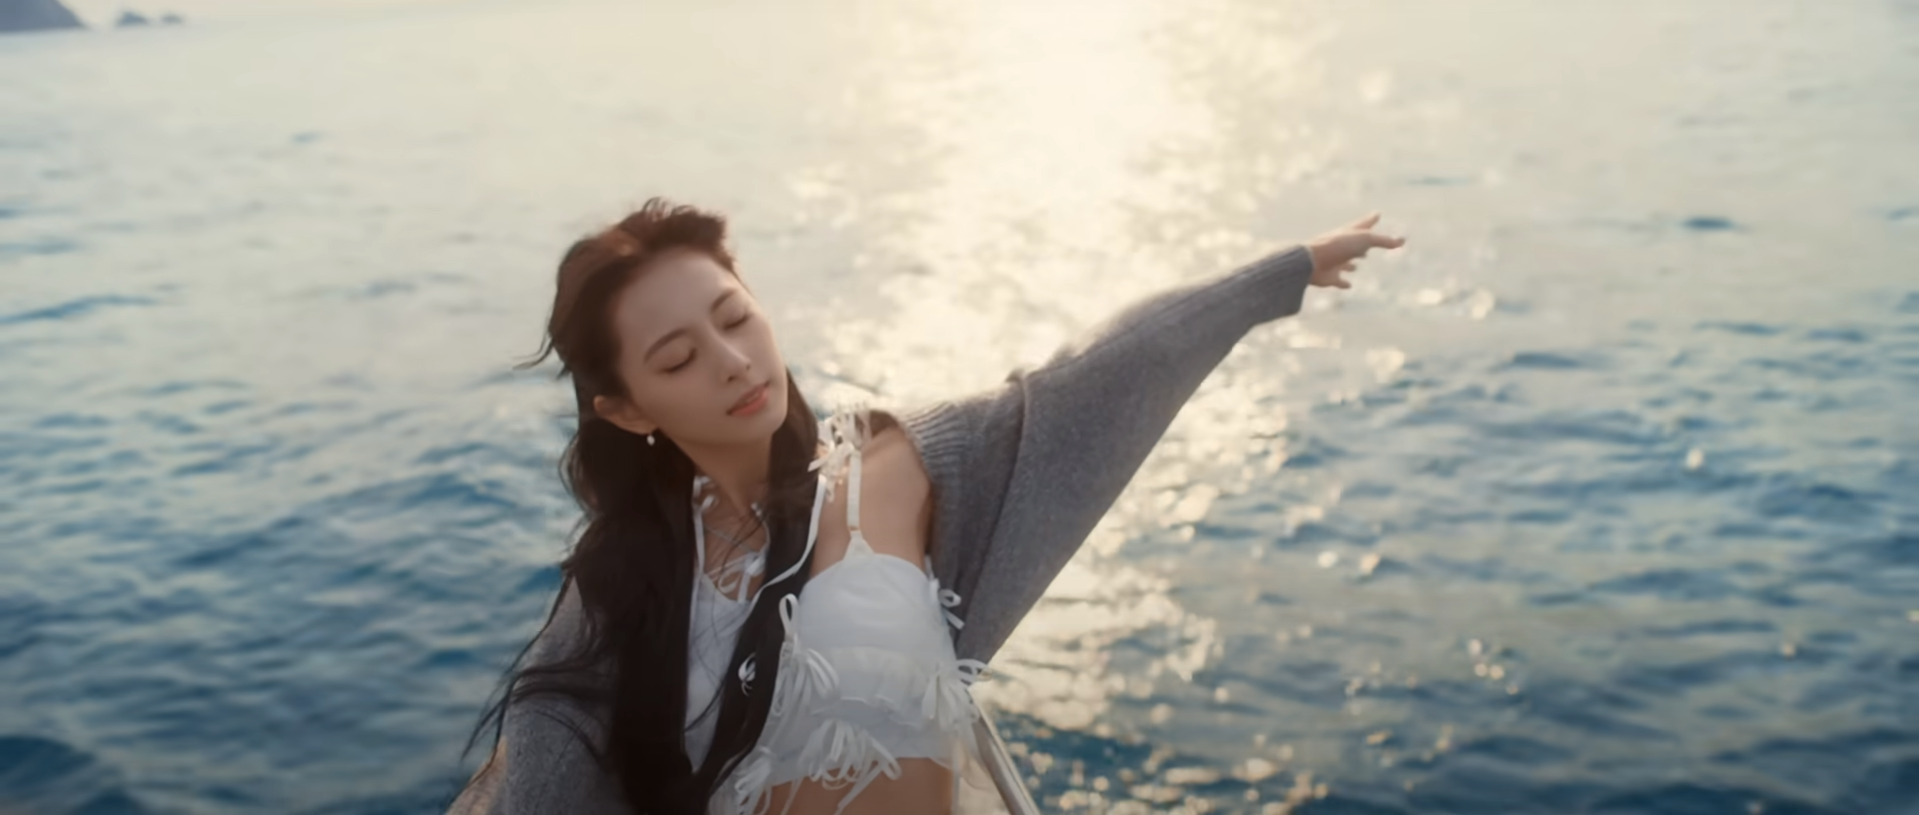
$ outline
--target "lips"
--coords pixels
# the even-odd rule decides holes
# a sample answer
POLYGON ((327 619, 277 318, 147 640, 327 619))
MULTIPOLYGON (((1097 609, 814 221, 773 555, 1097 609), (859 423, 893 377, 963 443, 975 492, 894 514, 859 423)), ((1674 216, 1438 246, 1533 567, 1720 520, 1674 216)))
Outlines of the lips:
POLYGON ((765 391, 767 387, 767 383, 763 383, 748 392, 728 410, 729 414, 735 412, 758 399, 765 391))

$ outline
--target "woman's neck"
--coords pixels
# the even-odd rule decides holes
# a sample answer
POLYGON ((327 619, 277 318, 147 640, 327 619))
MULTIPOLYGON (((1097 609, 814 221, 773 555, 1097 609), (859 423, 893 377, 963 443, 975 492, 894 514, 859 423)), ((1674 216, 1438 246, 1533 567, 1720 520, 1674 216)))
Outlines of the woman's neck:
POLYGON ((711 511, 716 518, 751 518, 755 506, 763 503, 767 490, 771 438, 752 445, 716 448, 682 448, 693 462, 696 474, 704 476, 710 481, 709 492, 717 498, 711 511))

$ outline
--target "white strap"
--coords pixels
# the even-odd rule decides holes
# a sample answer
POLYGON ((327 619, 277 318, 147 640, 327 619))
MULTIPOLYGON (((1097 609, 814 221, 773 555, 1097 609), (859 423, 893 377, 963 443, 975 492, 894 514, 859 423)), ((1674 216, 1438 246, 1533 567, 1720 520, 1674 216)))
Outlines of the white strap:
POLYGON ((693 491, 692 495, 696 546, 696 577, 704 578, 706 557, 704 543, 703 510, 709 506, 712 500, 701 501, 700 494, 708 478, 703 475, 696 475, 693 481, 693 491))
MULTIPOLYGON (((820 476, 816 477, 816 493, 812 508, 805 547, 798 561, 779 575, 763 582, 760 588, 753 594, 752 603, 757 604, 760 594, 774 584, 792 576, 805 565, 815 545, 819 526, 819 521, 829 483, 827 476, 835 468, 824 466, 832 457, 833 450, 829 449, 829 455, 813 462, 808 469, 820 470, 820 476)), ((852 468, 848 501, 848 527, 857 535, 858 531, 857 521, 860 463, 857 446, 853 448, 851 456, 852 468)), ((835 449, 841 444, 850 444, 851 439, 846 439, 844 434, 834 434, 842 437, 831 443, 835 449)), ((822 423, 823 429, 832 427, 834 422, 830 419, 822 423)))
POLYGON ((805 565, 814 547, 817 535, 819 518, 823 505, 823 498, 825 494, 825 479, 816 477, 816 495, 811 512, 806 543, 800 558, 791 566, 779 575, 763 582, 761 586, 753 595, 751 604, 756 605, 760 595, 773 584, 792 576, 805 565))
POLYGON ((852 535, 856 537, 860 534, 858 515, 860 492, 861 462, 862 456, 859 446, 856 444, 851 456, 851 472, 847 497, 847 519, 848 527, 852 535))

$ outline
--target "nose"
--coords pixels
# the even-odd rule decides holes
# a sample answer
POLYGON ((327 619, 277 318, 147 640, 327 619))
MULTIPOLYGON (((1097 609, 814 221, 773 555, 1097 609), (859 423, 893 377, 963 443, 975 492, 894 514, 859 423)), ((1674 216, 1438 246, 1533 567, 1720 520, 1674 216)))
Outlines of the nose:
POLYGON ((738 379, 746 377, 751 369, 751 358, 742 347, 732 343, 722 343, 726 353, 727 370, 731 379, 738 379))

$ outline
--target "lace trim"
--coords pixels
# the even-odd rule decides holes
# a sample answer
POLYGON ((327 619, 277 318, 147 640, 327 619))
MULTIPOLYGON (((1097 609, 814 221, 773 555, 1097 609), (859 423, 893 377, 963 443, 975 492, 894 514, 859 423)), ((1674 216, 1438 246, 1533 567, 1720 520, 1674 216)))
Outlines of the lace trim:
MULTIPOLYGON (((931 660, 876 648, 813 649, 804 645, 793 622, 799 596, 782 597, 779 612, 786 633, 766 731, 759 744, 742 763, 711 810, 726 815, 763 815, 770 806, 775 770, 831 788, 852 786, 839 804, 839 811, 879 777, 899 778, 899 758, 864 726, 830 714, 835 704, 848 701, 863 703, 883 711, 892 722, 913 727, 931 727, 948 749, 930 759, 954 769, 979 751, 973 725, 979 714, 968 689, 985 674, 986 663, 975 659, 931 660), (781 763, 772 745, 785 742, 801 713, 819 717, 796 759, 781 763), (847 688, 835 664, 861 667, 852 675, 879 678, 861 688, 847 688)), ((951 626, 958 627, 948 607, 958 602, 956 593, 939 591, 936 579, 928 579, 929 589, 951 626)), ((741 682, 751 682, 754 674, 751 658, 740 669, 741 682)))
MULTIPOLYGON (((933 565, 930 555, 923 558, 924 570, 927 575, 927 585, 929 597, 942 614, 946 624, 956 632, 963 629, 964 621, 952 609, 962 604, 962 599, 957 592, 942 587, 937 577, 933 575, 933 565)), ((962 663, 978 663, 980 671, 986 666, 976 660, 961 660, 962 663)))
MULTIPOLYGON (((800 595, 783 596, 778 610, 785 633, 766 731, 709 809, 724 815, 763 815, 769 807, 776 770, 832 788, 852 786, 837 808, 842 812, 852 799, 880 777, 899 778, 899 758, 867 728, 831 714, 834 704, 850 701, 867 704, 884 712, 893 723, 913 727, 931 726, 948 748, 931 759, 950 768, 979 753, 973 724, 980 714, 970 695, 970 685, 989 676, 986 663, 977 659, 931 660, 875 648, 813 649, 803 643, 794 622, 800 595), (772 745, 786 741, 801 712, 819 717, 797 757, 782 763, 772 745), (835 664, 861 667, 852 675, 879 677, 866 687, 847 689, 835 664)), ((808 465, 825 479, 824 493, 829 501, 834 485, 868 438, 861 405, 850 410, 838 411, 820 423, 819 437, 832 440, 827 453, 808 465)), ((965 623, 953 610, 963 602, 958 593, 941 587, 928 556, 924 561, 926 596, 947 627, 958 632, 965 623)), ((749 695, 757 672, 750 655, 737 674, 749 695)), ((974 785, 984 784, 970 765, 966 776, 974 785)))
POLYGON ((818 437, 829 441, 829 448, 826 453, 809 464, 808 470, 816 470, 826 479, 825 500, 830 501, 834 491, 834 486, 850 465, 852 458, 869 439, 866 423, 860 419, 866 410, 864 403, 855 403, 845 409, 836 411, 819 422, 818 437))
MULTIPOLYGON (((928 595, 940 610, 946 625, 955 631, 963 630, 964 620, 951 610, 963 601, 955 591, 942 588, 937 578, 929 576, 926 581, 928 595)), ((957 660, 955 665, 967 686, 990 677, 990 668, 984 661, 967 658, 957 660)), ((750 654, 742 663, 737 674, 744 693, 751 695, 753 682, 756 677, 755 656, 750 654)), ((795 634, 789 644, 782 645, 781 660, 784 664, 795 652, 791 643, 798 641, 795 634)), ((826 674, 836 679, 837 674, 829 663, 814 669, 813 673, 826 674)), ((782 612, 783 621, 790 619, 790 613, 783 605, 782 612)), ((930 573, 932 567, 930 557, 925 560, 926 570, 930 573)), ((789 595, 781 601, 792 599, 797 604, 796 595, 789 595)))
MULTIPOLYGON (((795 761, 779 762, 771 745, 758 745, 740 765, 729 782, 711 804, 708 811, 720 815, 764 815, 770 807, 772 795, 777 787, 797 781, 813 781, 831 790, 851 786, 835 808, 842 812, 860 792, 883 776, 894 780, 901 776, 900 759, 865 727, 841 718, 825 718, 814 727, 795 761), (787 780, 774 784, 775 773, 781 769, 787 780)), ((978 753, 970 725, 961 734, 941 733, 939 738, 946 748, 924 757, 960 773, 970 784, 986 790, 991 782, 977 762, 970 759, 978 753)))

